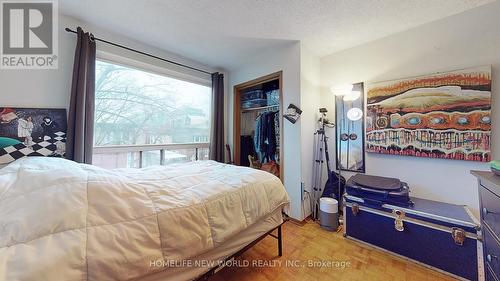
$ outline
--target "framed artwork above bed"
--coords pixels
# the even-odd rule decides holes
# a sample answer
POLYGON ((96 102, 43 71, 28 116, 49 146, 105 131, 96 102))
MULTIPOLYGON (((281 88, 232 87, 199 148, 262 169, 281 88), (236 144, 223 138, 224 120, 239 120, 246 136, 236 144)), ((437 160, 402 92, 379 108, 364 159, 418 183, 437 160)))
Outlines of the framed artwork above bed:
POLYGON ((49 109, 27 108, 0 107, 0 165, 9 163, 20 158, 28 156, 64 157, 66 150, 66 143, 67 121, 66 109, 49 109))

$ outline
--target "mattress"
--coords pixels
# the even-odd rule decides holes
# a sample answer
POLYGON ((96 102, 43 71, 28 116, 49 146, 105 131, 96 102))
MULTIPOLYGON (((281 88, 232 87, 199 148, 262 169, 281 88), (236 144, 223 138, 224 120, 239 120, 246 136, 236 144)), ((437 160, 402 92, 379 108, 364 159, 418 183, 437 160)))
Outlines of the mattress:
POLYGON ((0 170, 0 280, 130 280, 162 271, 166 268, 151 266, 150 262, 158 260, 187 260, 212 251, 288 204, 288 197, 280 180, 273 175, 259 170, 207 161, 134 169, 107 170, 62 159, 38 157, 21 158, 0 170))
MULTIPOLYGON (((194 280, 211 269, 224 261, 228 257, 236 253, 240 250, 271 230, 283 223, 283 218, 281 209, 276 211, 243 231, 219 246, 206 253, 196 256, 185 262, 173 261, 165 261, 159 260, 152 263, 152 267, 163 267, 163 271, 150 275, 141 277, 140 281, 163 281, 167 280, 172 281, 194 280)), ((278 250, 276 249, 268 249, 271 251, 278 250)))

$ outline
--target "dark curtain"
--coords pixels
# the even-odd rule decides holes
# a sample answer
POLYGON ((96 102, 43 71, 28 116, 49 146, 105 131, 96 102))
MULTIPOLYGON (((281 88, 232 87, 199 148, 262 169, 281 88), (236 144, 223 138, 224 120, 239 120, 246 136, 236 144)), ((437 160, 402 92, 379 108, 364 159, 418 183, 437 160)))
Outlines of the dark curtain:
POLYGON ((212 76, 212 126, 210 148, 210 159, 220 162, 224 162, 224 95, 224 91, 223 74, 217 73, 213 73, 212 76))
POLYGON ((66 158, 73 160, 77 162, 91 164, 92 158, 93 136, 95 97, 95 69, 96 47, 95 41, 92 34, 86 33, 79 27, 77 29, 77 43, 76 47, 73 71, 73 76, 68 121, 68 129, 66 153, 66 158))

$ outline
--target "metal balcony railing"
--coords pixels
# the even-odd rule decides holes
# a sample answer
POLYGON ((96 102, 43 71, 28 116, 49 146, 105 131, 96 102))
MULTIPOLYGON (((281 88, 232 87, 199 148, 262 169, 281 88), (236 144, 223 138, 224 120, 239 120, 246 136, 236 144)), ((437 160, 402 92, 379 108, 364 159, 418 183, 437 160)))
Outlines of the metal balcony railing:
POLYGON ((140 168, 145 167, 145 157, 148 152, 151 159, 151 154, 155 155, 159 153, 159 165, 165 165, 171 162, 183 162, 197 160, 205 160, 208 156, 209 143, 183 143, 181 144, 159 144, 137 145, 124 145, 102 146, 97 146, 93 148, 94 160, 94 165, 110 168, 122 168, 126 165, 122 162, 127 161, 126 167, 134 166, 140 168), (117 155, 126 155, 126 157, 119 160, 117 159, 117 155), (133 157, 129 157, 129 155, 136 155, 133 157), (113 160, 116 165, 112 165, 113 160), (110 159, 114 156, 116 159, 110 159), (133 162, 135 165, 129 165, 133 162), (133 161, 129 159, 133 158, 133 161))

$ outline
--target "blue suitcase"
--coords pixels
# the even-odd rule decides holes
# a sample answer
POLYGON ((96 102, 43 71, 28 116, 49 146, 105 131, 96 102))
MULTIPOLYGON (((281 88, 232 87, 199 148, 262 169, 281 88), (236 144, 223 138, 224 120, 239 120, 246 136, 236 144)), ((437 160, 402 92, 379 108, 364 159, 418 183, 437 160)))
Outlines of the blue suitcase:
POLYGON ((355 196, 344 194, 344 237, 365 243, 380 249, 388 251, 450 275, 456 278, 466 280, 478 280, 479 274, 483 277, 481 250, 479 222, 472 215, 465 206, 456 205, 416 198, 412 198, 413 206, 403 207, 387 204, 379 206, 367 205, 363 199, 355 196))

